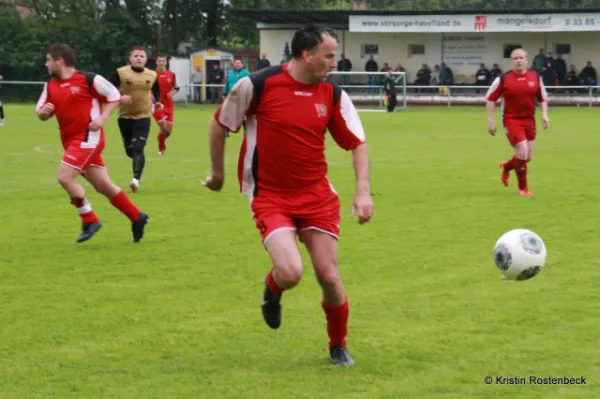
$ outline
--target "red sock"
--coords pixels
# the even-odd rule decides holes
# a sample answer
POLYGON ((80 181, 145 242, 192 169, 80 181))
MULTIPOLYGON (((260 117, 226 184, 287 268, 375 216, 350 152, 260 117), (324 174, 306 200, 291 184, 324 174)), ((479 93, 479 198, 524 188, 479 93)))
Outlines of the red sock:
POLYGON ((124 214, 133 222, 139 220, 140 216, 140 211, 133 203, 127 195, 122 189, 117 195, 110 200, 110 203, 118 209, 124 214))
POLYGON ((158 135, 159 151, 165 151, 166 147, 165 143, 167 138, 167 136, 159 132, 158 135))
POLYGON ((515 165, 515 169, 518 180, 519 191, 520 190, 528 189, 527 188, 527 161, 516 158, 515 165))
POLYGON ((99 219, 93 210, 91 204, 83 198, 71 198, 71 202, 77 209, 82 222, 87 224, 91 223, 95 223, 99 222, 99 219))
POLYGON ((510 160, 506 162, 504 166, 504 170, 507 172, 509 172, 514 169, 515 169, 518 161, 518 158, 515 156, 513 156, 510 160))
POLYGON ((348 330, 349 304, 347 298, 341 306, 333 306, 322 303, 322 306, 325 312, 327 321, 327 330, 330 341, 329 342, 329 347, 340 346, 346 347, 346 338, 348 330))
POLYGON ((273 270, 272 268, 267 276, 266 281, 266 283, 268 288, 270 292, 277 295, 281 295, 282 294, 284 290, 278 286, 273 277, 273 270))

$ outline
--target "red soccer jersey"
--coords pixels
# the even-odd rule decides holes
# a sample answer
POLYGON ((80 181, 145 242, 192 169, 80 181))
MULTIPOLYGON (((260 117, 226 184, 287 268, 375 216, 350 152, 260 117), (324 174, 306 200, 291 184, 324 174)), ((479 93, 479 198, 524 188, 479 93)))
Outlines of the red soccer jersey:
POLYGON ((156 70, 158 83, 160 88, 161 94, 161 102, 165 108, 173 108, 173 102, 172 98, 168 96, 171 91, 179 87, 179 83, 176 74, 169 70, 166 70, 163 72, 156 70))
POLYGON ((514 71, 510 71, 501 77, 496 78, 490 87, 486 96, 487 100, 495 102, 501 97, 503 97, 502 114, 503 119, 534 119, 535 113, 536 100, 541 103, 547 100, 547 93, 542 80, 538 74, 532 71, 528 71, 524 74, 518 74, 514 71))
POLYGON ((325 154, 325 137, 327 129, 341 148, 351 150, 365 142, 365 134, 357 112, 348 95, 336 85, 328 82, 313 84, 303 84, 293 79, 287 70, 287 63, 262 70, 238 81, 216 112, 214 119, 229 131, 237 132, 245 122, 245 134, 238 164, 238 175, 241 191, 248 196, 256 196, 263 192, 290 194, 323 180, 327 173, 325 154))
POLYGON ((102 112, 101 103, 118 102, 121 96, 115 86, 99 75, 77 71, 68 79, 51 78, 45 85, 36 107, 37 112, 45 103, 52 103, 54 107, 54 113, 58 121, 61 139, 64 146, 73 141, 80 141, 88 144, 90 149, 105 139, 103 129, 96 131, 89 131, 89 125, 92 120, 100 116, 102 112))

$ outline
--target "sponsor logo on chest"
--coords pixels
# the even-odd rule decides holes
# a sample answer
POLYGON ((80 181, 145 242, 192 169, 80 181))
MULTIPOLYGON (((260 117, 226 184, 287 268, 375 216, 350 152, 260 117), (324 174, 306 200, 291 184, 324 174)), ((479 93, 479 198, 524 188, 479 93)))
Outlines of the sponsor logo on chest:
POLYGON ((328 108, 326 104, 315 104, 316 112, 318 117, 321 118, 326 118, 328 113, 328 108))

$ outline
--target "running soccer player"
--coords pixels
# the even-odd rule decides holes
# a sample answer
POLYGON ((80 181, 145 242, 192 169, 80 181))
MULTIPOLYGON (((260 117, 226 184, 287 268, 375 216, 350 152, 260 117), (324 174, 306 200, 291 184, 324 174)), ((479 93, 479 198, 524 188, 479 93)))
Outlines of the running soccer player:
POLYGON ((548 116, 547 93, 541 77, 537 73, 527 69, 528 59, 526 51, 522 49, 516 49, 511 53, 512 70, 495 79, 489 89, 486 96, 487 101, 488 129, 489 134, 494 136, 496 132, 496 126, 494 120, 495 103, 503 97, 502 112, 502 117, 504 129, 509 142, 514 149, 515 154, 510 160, 502 162, 498 165, 502 168, 501 179, 504 186, 509 186, 510 171, 514 169, 518 180, 519 195, 532 196, 533 194, 529 189, 527 177, 527 164, 531 161, 536 139, 536 125, 535 116, 536 100, 540 103, 542 114, 543 128, 548 129, 550 122, 548 116))
POLYGON ((263 244, 272 261, 272 267, 266 278, 262 304, 262 314, 267 325, 274 330, 281 326, 281 294, 300 283, 303 267, 296 241, 297 235, 308 249, 316 275, 322 289, 322 307, 326 315, 330 359, 335 365, 350 366, 355 364, 347 349, 349 304, 337 264, 338 242, 340 231, 340 199, 328 179, 324 150, 327 129, 341 148, 352 152, 356 181, 356 192, 352 205, 353 213, 358 215, 359 224, 367 223, 373 215, 374 208, 370 192, 369 156, 363 127, 356 110, 348 95, 337 85, 325 80, 329 72, 336 67, 337 37, 333 31, 319 26, 309 26, 296 32, 292 41, 292 60, 288 63, 267 68, 242 79, 236 84, 215 113, 210 128, 210 151, 212 163, 212 174, 202 183, 210 190, 219 191, 224 183, 224 152, 226 131, 238 132, 245 123, 245 132, 239 160, 238 175, 241 191, 249 197, 252 213, 263 244))
POLYGON ((52 78, 46 83, 36 106, 36 112, 40 120, 45 121, 55 115, 58 121, 61 140, 65 151, 58 172, 58 182, 68 193, 72 203, 77 209, 83 225, 81 235, 77 238, 77 242, 87 241, 102 227, 102 223, 92 208, 83 187, 77 182, 77 177, 81 175, 92 184, 95 189, 109 199, 111 204, 128 217, 132 224, 133 242, 139 242, 144 234, 145 226, 149 219, 148 215, 137 208, 122 189, 113 184, 108 174, 101 154, 105 146, 105 136, 103 128, 106 121, 118 106, 121 97, 117 89, 100 75, 77 71, 75 64, 75 54, 71 47, 65 44, 57 44, 48 48, 46 58, 46 66, 52 78), (103 111, 101 103, 108 103, 103 111))
POLYGON ((162 109, 155 108, 153 114, 155 120, 159 126, 160 130, 157 137, 158 141, 158 154, 163 155, 166 150, 166 141, 172 132, 174 120, 174 106, 172 97, 180 90, 178 78, 175 73, 167 69, 167 58, 164 56, 160 56, 156 59, 157 67, 156 72, 161 94, 162 103, 164 108, 162 109))
POLYGON ((129 65, 118 68, 110 81, 121 91, 122 96, 118 123, 121 133, 126 154, 132 159, 133 178, 130 183, 130 188, 133 193, 138 192, 142 175, 145 165, 145 156, 144 151, 150 131, 153 102, 156 109, 162 109, 161 95, 156 72, 145 67, 147 60, 146 50, 142 47, 135 47, 130 52, 129 65))

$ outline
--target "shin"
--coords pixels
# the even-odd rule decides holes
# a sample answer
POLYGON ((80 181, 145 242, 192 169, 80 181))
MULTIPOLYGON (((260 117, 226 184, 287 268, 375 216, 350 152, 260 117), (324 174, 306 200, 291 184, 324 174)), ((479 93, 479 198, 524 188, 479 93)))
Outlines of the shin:
POLYGON ((346 300, 346 294, 342 282, 337 263, 338 242, 336 238, 329 234, 316 230, 304 230, 300 236, 302 241, 308 249, 317 279, 323 291, 323 304, 331 306, 341 306, 346 300))

